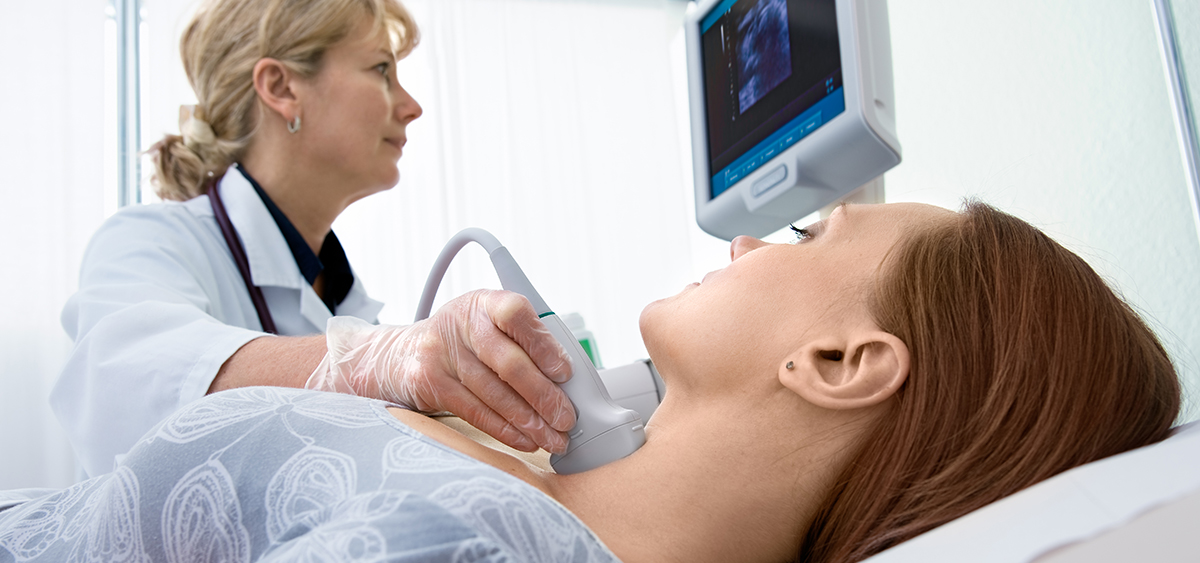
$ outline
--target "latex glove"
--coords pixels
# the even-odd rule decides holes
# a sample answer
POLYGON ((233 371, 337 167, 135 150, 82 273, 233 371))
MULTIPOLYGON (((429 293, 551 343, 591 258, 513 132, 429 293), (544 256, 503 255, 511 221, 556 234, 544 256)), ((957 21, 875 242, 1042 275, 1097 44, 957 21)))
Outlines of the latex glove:
POLYGON ((565 453, 568 431, 575 423, 575 409, 557 384, 570 378, 570 360, 523 295, 505 291, 477 290, 454 299, 425 320, 406 326, 373 325, 353 317, 332 317, 327 324, 327 355, 306 383, 306 388, 355 394, 395 402, 425 413, 448 411, 518 451, 533 451, 540 447, 554 453, 565 453))

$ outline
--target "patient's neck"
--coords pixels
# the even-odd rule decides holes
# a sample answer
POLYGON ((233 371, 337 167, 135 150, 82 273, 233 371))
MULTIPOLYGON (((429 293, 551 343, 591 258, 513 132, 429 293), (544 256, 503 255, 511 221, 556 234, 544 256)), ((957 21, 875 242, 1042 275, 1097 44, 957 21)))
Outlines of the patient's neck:
POLYGON ((628 458, 582 474, 550 476, 548 486, 553 495, 587 524, 624 562, 635 563, 641 561, 777 561, 793 559, 817 508, 845 459, 849 432, 815 439, 793 409, 794 394, 782 391, 751 410, 731 402, 668 396, 647 426, 647 444, 628 458), (773 413, 790 413, 791 420, 773 413))

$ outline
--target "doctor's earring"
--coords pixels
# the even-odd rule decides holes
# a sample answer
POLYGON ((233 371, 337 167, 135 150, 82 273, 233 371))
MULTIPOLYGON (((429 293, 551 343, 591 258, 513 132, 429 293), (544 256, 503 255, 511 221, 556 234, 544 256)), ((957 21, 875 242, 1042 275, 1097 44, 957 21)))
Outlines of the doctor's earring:
POLYGON ((301 127, 301 119, 299 115, 296 115, 293 120, 287 123, 288 132, 293 134, 299 131, 301 127))

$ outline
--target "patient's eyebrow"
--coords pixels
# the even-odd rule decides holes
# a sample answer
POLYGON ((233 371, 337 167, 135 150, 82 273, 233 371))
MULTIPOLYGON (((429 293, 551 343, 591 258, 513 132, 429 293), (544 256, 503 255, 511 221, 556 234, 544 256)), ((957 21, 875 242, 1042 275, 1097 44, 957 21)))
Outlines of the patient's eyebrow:
POLYGON ((832 218, 836 215, 843 217, 836 222, 839 224, 847 220, 849 211, 851 204, 850 202, 843 201, 837 205, 833 212, 817 223, 822 229, 832 224, 832 218), (841 213, 837 213, 840 209, 841 213))
POLYGON ((829 217, 818 221, 809 225, 804 228, 813 238, 823 235, 827 230, 829 223, 829 217))

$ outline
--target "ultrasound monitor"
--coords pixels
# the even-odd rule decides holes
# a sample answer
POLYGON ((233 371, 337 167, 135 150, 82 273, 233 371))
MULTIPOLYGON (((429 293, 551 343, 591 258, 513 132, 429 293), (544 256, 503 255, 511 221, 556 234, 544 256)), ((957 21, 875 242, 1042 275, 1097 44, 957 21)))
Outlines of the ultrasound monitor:
POLYGON ((895 127, 888 17, 885 0, 701 0, 690 5, 685 23, 697 221, 707 233, 728 240, 740 234, 762 237, 845 196, 900 163, 901 155, 895 127))

